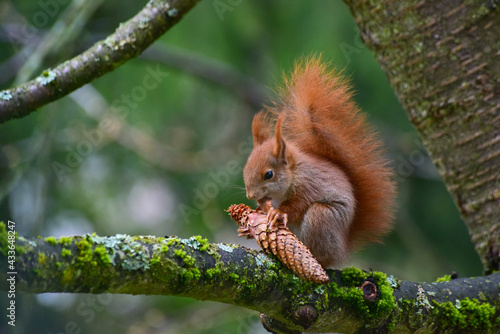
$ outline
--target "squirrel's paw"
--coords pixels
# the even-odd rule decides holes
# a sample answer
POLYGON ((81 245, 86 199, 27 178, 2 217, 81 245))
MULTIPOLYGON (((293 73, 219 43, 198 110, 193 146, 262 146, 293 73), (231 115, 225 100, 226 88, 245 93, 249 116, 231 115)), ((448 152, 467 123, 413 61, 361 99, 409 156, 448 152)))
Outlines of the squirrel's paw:
POLYGON ((268 226, 275 226, 281 223, 286 227, 287 225, 287 214, 282 212, 278 209, 275 209, 271 207, 268 213, 268 226))

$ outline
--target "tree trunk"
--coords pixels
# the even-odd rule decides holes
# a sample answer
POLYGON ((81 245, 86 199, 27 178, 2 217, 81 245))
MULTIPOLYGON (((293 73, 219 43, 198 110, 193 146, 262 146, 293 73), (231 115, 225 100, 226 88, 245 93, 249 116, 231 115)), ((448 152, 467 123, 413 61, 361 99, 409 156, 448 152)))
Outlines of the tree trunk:
POLYGON ((346 2, 350 8, 360 29, 365 44, 372 49, 387 75, 392 86, 429 152, 457 206, 466 224, 477 251, 488 271, 499 270, 500 230, 500 29, 500 19, 496 1, 380 1, 376 2, 351 0, 346 2))

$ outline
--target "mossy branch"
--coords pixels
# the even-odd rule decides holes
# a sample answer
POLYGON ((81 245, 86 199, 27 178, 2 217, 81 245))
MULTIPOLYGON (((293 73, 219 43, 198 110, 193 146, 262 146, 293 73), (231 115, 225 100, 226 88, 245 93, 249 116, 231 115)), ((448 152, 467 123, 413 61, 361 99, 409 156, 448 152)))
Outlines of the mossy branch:
POLYGON ((54 68, 43 71, 41 75, 34 79, 17 87, 6 90, 0 92, 0 124, 11 119, 25 116, 42 106, 58 99, 101 76, 117 68, 127 61, 139 55, 151 44, 179 21, 199 0, 151 0, 136 16, 119 26, 114 33, 96 44, 81 54, 61 64, 54 68))
POLYGON ((9 290, 11 275, 16 279, 15 289, 34 293, 51 292, 140 294, 149 295, 176 295, 237 305, 265 313, 261 318, 265 326, 278 332, 293 333, 302 331, 355 333, 394 330, 398 332, 413 332, 416 328, 440 333, 464 330, 500 330, 500 303, 498 298, 500 278, 499 273, 485 277, 460 279, 437 283, 425 283, 403 282, 379 272, 367 272, 354 268, 348 268, 341 271, 327 271, 332 283, 322 285, 301 280, 276 259, 261 252, 234 245, 209 243, 199 236, 187 239, 120 235, 105 237, 94 235, 54 238, 16 238, 0 225, 0 285, 3 290, 9 290), (16 256, 13 269, 9 267, 7 255, 11 244, 15 244, 16 256))

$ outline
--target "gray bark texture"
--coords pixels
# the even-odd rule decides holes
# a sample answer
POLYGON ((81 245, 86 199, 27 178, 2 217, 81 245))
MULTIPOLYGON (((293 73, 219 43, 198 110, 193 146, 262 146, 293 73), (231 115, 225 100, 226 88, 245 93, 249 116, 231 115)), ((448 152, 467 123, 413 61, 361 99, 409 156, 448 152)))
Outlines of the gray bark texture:
POLYGON ((477 251, 487 271, 500 270, 500 21, 498 1, 347 1, 348 5, 360 29, 364 42, 374 53, 437 167, 465 222, 477 251))

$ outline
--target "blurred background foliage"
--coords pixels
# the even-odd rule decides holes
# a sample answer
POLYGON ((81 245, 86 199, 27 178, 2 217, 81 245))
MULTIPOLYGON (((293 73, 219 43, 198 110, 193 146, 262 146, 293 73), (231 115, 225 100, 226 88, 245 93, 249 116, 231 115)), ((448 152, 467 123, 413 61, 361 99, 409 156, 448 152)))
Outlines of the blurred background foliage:
MULTIPOLYGON (((388 272, 403 280, 430 281, 456 270, 460 276, 481 275, 482 267, 452 200, 372 54, 363 44, 349 11, 341 1, 252 1, 206 0, 197 5, 181 22, 150 47, 146 53, 68 96, 24 118, 0 124, 0 220, 13 220, 20 235, 58 236, 96 232, 101 235, 128 234, 187 237, 200 234, 211 242, 239 243, 256 248, 254 241, 237 238, 236 227, 223 210, 233 203, 246 202, 241 172, 250 149, 250 121, 261 105, 272 100, 273 90, 297 58, 317 52, 352 79, 357 101, 384 138, 398 181, 398 208, 394 231, 380 244, 372 245, 353 255, 350 265, 388 272)), ((14 333, 206 333, 263 333, 257 312, 222 304, 175 297, 114 295, 48 294, 35 295, 18 293, 16 297, 18 316, 14 333)), ((113 32, 119 23, 132 17, 147 1, 16 0, 0 2, 0 89, 10 88, 24 75, 30 78, 81 52, 113 32)), ((6 324, 1 320, 0 332, 5 332, 6 324)), ((6 299, 0 299, 3 310, 6 299)))

